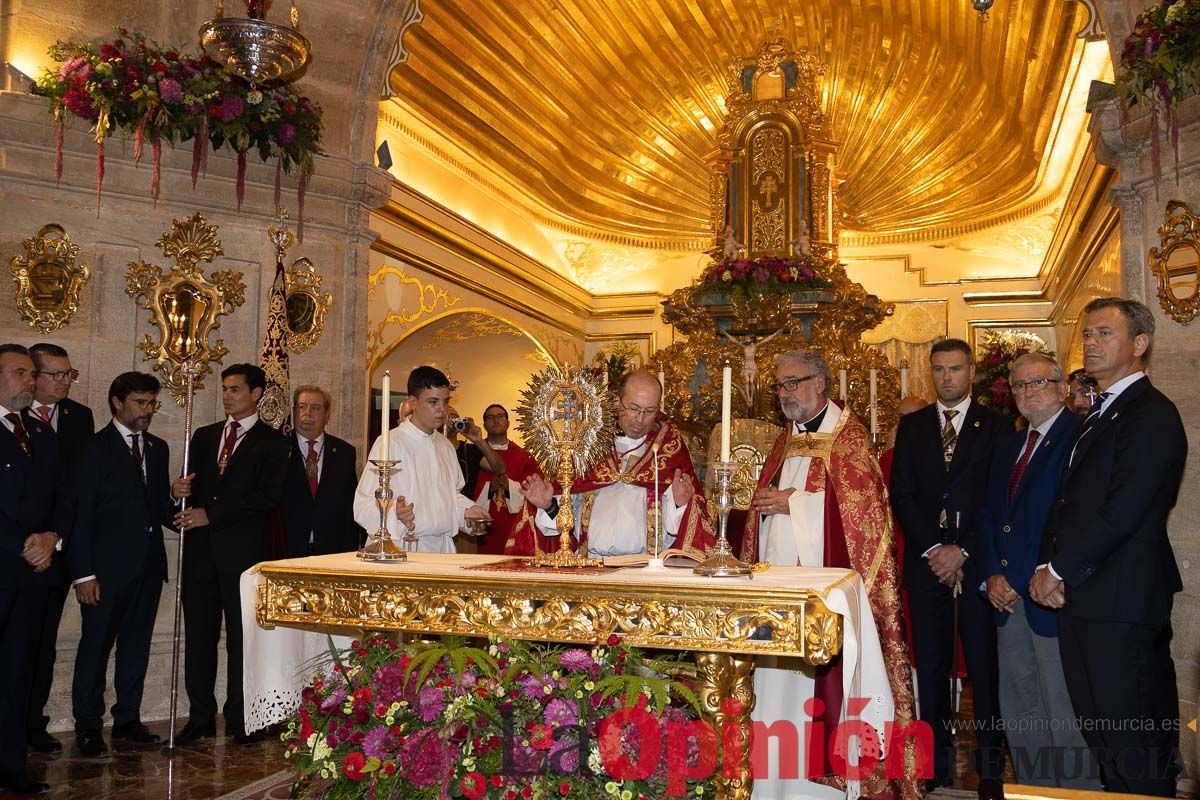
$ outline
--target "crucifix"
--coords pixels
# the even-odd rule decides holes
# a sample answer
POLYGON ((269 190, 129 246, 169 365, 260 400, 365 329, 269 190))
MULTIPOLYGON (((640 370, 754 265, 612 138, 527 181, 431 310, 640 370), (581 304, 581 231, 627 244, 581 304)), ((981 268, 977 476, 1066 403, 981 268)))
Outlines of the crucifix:
POLYGON ((788 328, 760 328, 751 320, 752 327, 745 329, 720 330, 721 334, 732 343, 742 347, 744 351, 744 359, 742 371, 743 379, 742 393, 747 405, 747 413, 753 416, 757 373, 756 352, 758 346, 767 343, 782 333, 787 332, 788 328), (769 334, 762 338, 755 338, 764 334, 769 334))

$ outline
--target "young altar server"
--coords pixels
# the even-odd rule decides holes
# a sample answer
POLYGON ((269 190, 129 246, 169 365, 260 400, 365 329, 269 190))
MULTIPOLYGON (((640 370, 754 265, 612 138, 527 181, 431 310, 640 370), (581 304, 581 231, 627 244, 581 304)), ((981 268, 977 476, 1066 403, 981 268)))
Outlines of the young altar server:
MULTIPOLYGON (((404 548, 420 552, 455 553, 454 535, 472 519, 490 520, 488 513, 461 493, 464 479, 454 447, 440 430, 447 422, 451 383, 445 374, 431 366, 419 366, 409 374, 407 387, 412 405, 412 416, 388 433, 388 458, 398 462, 392 471, 391 486, 394 496, 394 506, 386 521, 391 538, 400 545, 410 531, 416 538, 416 546, 404 548)), ((370 533, 379 528, 379 512, 373 495, 378 484, 378 472, 369 462, 380 458, 382 436, 372 444, 366 467, 360 477, 354 499, 354 519, 370 533)))

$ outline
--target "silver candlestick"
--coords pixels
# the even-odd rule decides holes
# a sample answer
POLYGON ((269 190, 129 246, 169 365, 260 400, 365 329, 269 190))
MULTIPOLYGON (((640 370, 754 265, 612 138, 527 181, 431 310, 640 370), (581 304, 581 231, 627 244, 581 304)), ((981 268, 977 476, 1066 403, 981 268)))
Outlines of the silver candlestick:
POLYGON ((407 552, 392 540, 387 524, 387 516, 393 500, 393 493, 390 484, 392 470, 399 462, 395 460, 371 459, 370 463, 377 469, 379 484, 374 493, 375 500, 380 514, 379 527, 368 541, 357 553, 358 558, 365 560, 382 561, 407 561, 407 552))
POLYGON ((733 553, 727 538, 727 528, 729 514, 733 507, 733 497, 731 491, 731 478, 737 462, 717 462, 715 466, 716 474, 716 492, 715 501, 719 515, 719 535, 715 546, 708 557, 693 569, 696 574, 712 577, 729 577, 752 576, 752 569, 749 565, 739 560, 733 553))

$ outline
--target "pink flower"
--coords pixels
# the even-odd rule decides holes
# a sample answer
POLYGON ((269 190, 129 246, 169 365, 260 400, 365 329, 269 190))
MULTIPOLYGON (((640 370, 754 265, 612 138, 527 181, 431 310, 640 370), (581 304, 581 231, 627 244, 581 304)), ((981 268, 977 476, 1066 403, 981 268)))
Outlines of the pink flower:
POLYGON ((287 123, 282 123, 277 130, 277 138, 280 144, 285 145, 292 143, 295 139, 297 131, 294 125, 287 123))
POLYGON ((159 93, 162 100, 167 103, 177 103, 182 101, 184 96, 180 83, 174 79, 168 78, 163 78, 159 83, 159 93))
POLYGON ((239 96, 226 94, 221 99, 219 114, 221 120, 227 123, 232 122, 242 115, 244 108, 244 101, 239 96))

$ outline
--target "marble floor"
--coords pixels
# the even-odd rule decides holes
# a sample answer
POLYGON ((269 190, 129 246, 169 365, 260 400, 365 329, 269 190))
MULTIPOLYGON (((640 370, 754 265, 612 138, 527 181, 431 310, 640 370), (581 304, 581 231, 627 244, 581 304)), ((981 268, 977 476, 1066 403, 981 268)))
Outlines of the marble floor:
MULTIPOLYGON (((278 772, 286 767, 279 741, 272 739, 244 746, 236 745, 231 738, 220 737, 177 750, 172 760, 159 747, 113 744, 106 728, 105 735, 111 754, 107 759, 87 759, 75 756, 73 733, 55 733, 66 751, 58 756, 30 755, 29 768, 32 775, 50 784, 52 800, 166 800, 212 800, 278 772)), ((154 732, 166 737, 168 726, 166 722, 146 723, 154 732)))

